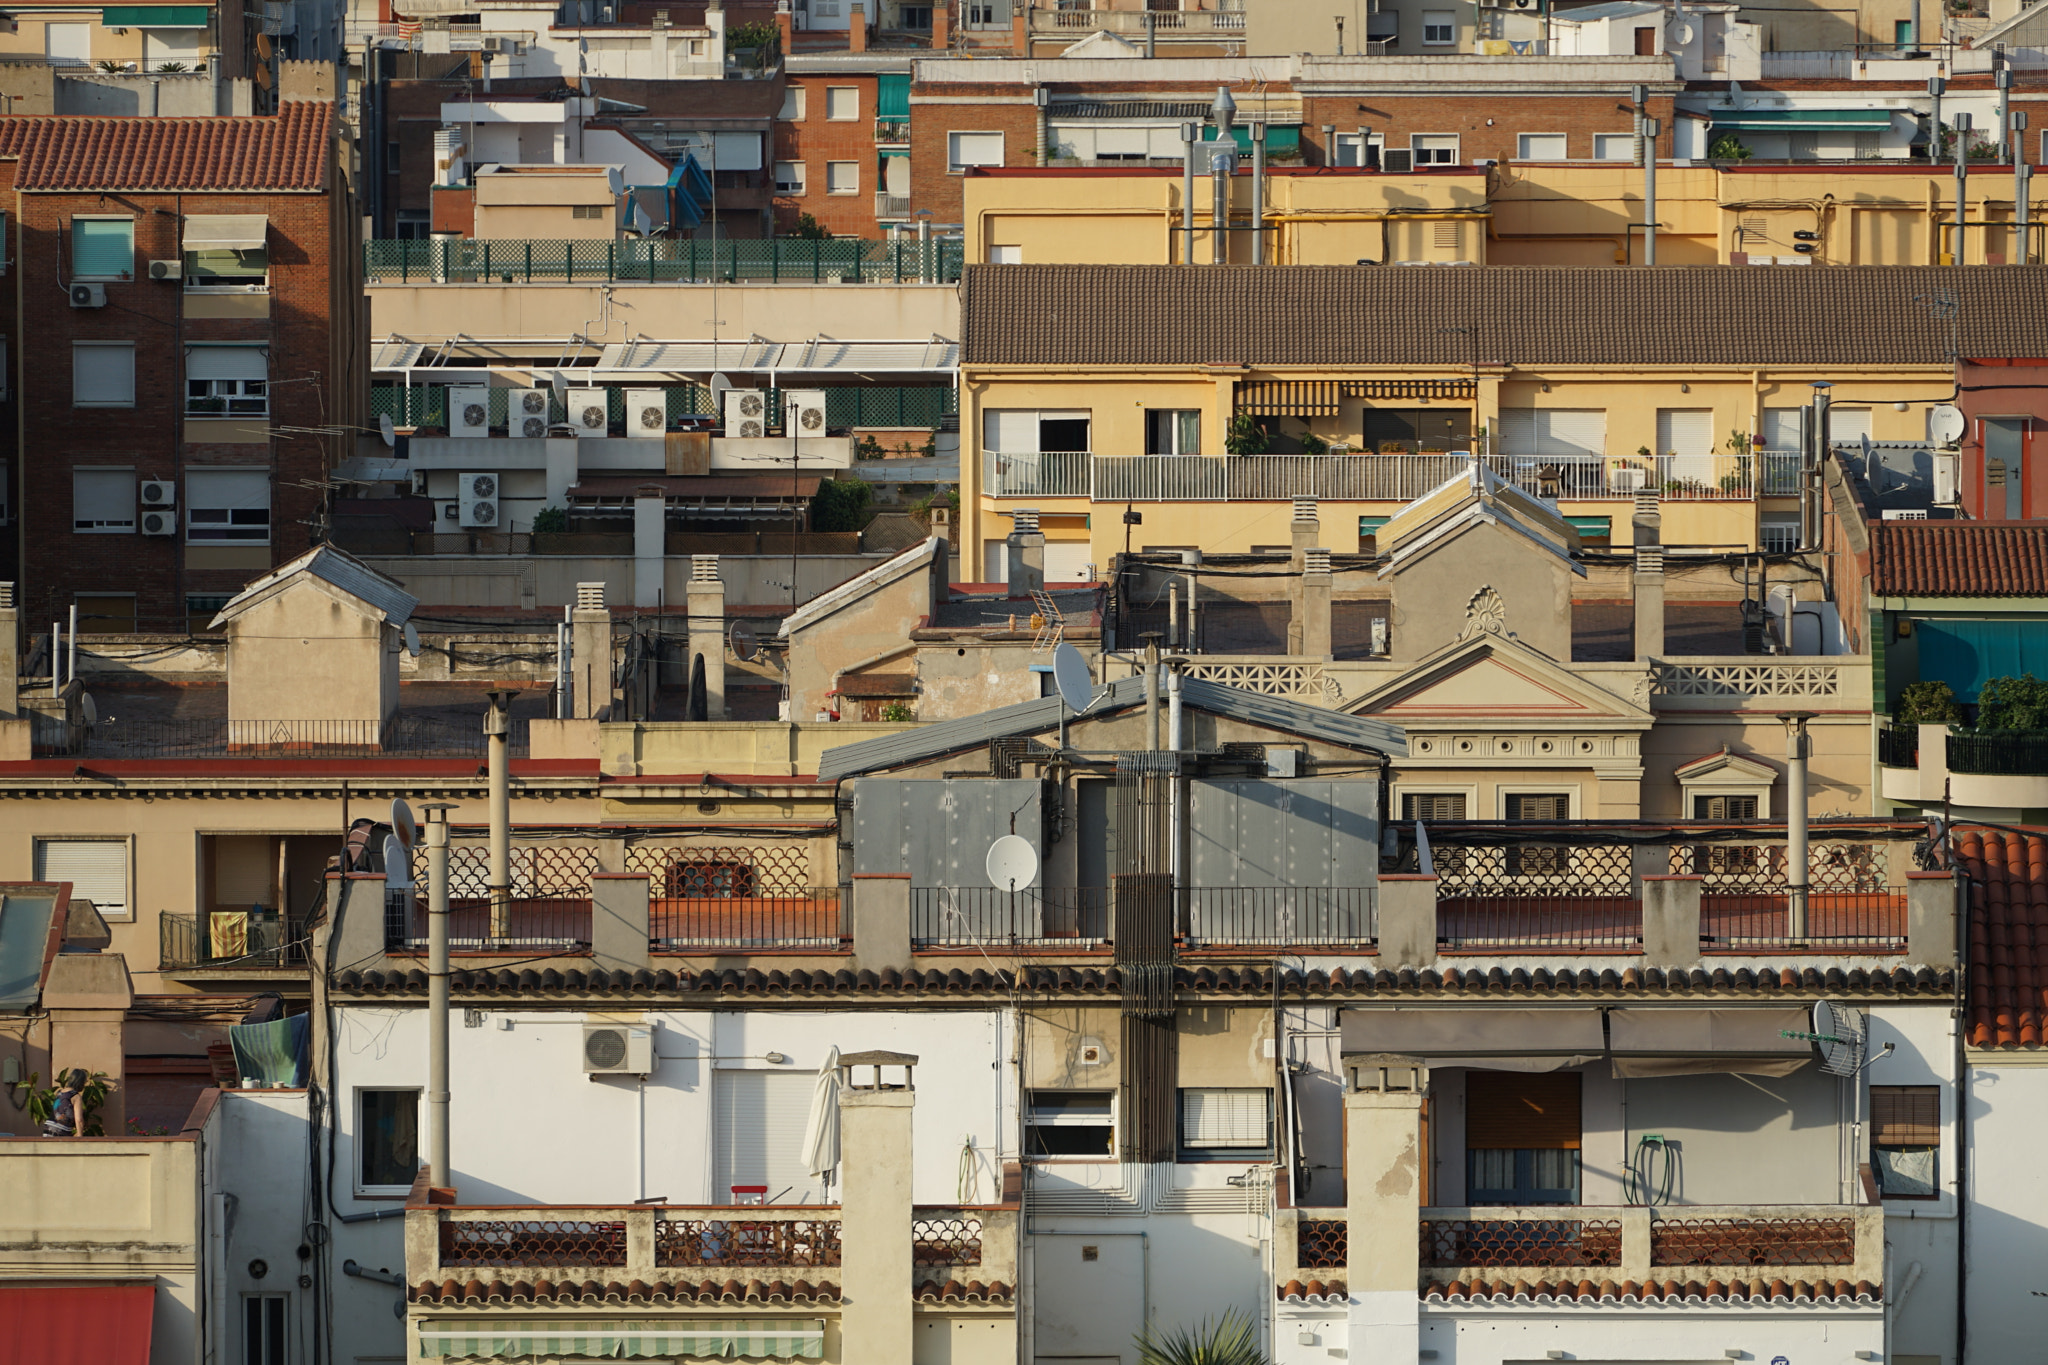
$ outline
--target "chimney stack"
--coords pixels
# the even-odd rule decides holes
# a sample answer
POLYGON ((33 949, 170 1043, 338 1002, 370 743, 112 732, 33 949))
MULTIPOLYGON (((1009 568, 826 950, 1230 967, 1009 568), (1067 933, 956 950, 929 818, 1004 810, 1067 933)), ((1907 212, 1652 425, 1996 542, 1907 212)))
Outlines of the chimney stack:
POLYGON ((915 1055, 866 1051, 840 1057, 840 1167, 844 1174, 841 1208, 843 1358, 847 1365, 902 1365, 913 1358, 914 1267, 913 1263, 912 1136, 915 1055))
POLYGON ((687 720, 725 720, 725 590, 720 573, 718 555, 692 555, 692 573, 686 589, 689 663, 687 720))
POLYGON ((1633 587, 1634 605, 1633 640, 1635 657, 1640 660, 1662 655, 1665 649, 1665 595, 1664 549, 1661 543, 1661 517, 1656 493, 1638 492, 1632 519, 1634 543, 1633 587))
POLYGON ((571 615, 573 716, 578 719, 594 719, 609 707, 612 697, 612 664, 611 619, 605 600, 605 582, 578 582, 576 603, 571 615))
POLYGON ((1305 551, 1303 572, 1300 577, 1299 653, 1305 657, 1328 659, 1332 656, 1332 597, 1333 577, 1330 550, 1316 546, 1305 551))
POLYGON ((849 52, 857 53, 866 51, 869 43, 864 3, 855 3, 850 8, 849 15, 848 48, 849 52))
POLYGON ((0 719, 15 719, 18 713, 20 652, 19 614, 16 602, 16 585, 11 582, 0 582, 0 719))
POLYGON ((1007 576, 1008 596, 1023 597, 1044 588, 1045 540, 1039 529, 1039 514, 1036 508, 1019 508, 1013 512, 1013 529, 1007 540, 1007 576))
POLYGON ((1317 501, 1311 497, 1295 497, 1293 501, 1293 512, 1290 524, 1290 572, 1296 576, 1290 583, 1291 613, 1288 629, 1288 653, 1296 655, 1306 653, 1302 640, 1305 612, 1302 575, 1305 570, 1306 555, 1322 540, 1317 501))

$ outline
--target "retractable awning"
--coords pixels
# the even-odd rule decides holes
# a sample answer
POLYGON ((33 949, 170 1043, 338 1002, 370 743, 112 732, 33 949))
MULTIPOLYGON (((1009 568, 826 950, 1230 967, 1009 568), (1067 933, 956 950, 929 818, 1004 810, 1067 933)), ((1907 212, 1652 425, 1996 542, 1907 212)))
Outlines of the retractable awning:
POLYGON ((425 1322, 418 1331, 419 1355, 424 1358, 467 1357, 501 1358, 568 1357, 631 1359, 687 1357, 795 1359, 821 1359, 824 1323, 818 1319, 708 1319, 691 1321, 643 1322, 523 1323, 491 1327, 425 1322))
POLYGON ((263 215, 188 215, 185 220, 182 245, 184 251, 263 250, 267 243, 267 218, 263 215))
POLYGON ((1341 1026, 1343 1054, 1394 1054, 1420 1057, 1440 1065, 1516 1071, 1551 1071, 1577 1066, 1598 1059, 1607 1049, 1599 1010, 1588 1008, 1548 1009, 1447 1009, 1394 1007, 1344 1009, 1341 1026))
POLYGON ((1764 109, 1710 111, 1711 127, 1715 129, 1773 132, 1848 131, 1880 131, 1890 128, 1892 121, 1892 111, 1884 109, 1764 109))
POLYGON ((111 6, 101 9, 101 23, 108 28, 158 27, 175 28, 205 28, 208 24, 209 7, 204 5, 192 6, 154 5, 150 6, 111 6))
POLYGON ((154 1281, 83 1283, 73 1281, 61 1283, 0 1284, 0 1323, 8 1327, 0 1336, 0 1365, 149 1365, 155 1291, 154 1281))
POLYGON ((1782 1037, 1782 1031, 1806 1031, 1812 1028, 1805 1009, 1795 1008, 1618 1008, 1609 1012, 1609 1047, 1618 1077, 1651 1077, 1729 1072, 1756 1075, 1785 1076, 1807 1064, 1813 1055, 1810 1042, 1782 1037))

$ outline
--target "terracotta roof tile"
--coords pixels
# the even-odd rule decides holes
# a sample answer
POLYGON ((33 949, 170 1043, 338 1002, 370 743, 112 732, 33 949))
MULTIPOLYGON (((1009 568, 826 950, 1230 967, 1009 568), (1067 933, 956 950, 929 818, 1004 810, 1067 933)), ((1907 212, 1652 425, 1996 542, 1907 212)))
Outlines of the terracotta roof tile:
POLYGON ((407 1298, 416 1303, 470 1307, 503 1304, 723 1304, 766 1305, 835 1303, 841 1298, 838 1286, 830 1282, 737 1280, 630 1282, 523 1280, 449 1280, 423 1281, 410 1288, 407 1298))
POLYGON ((1288 1281, 1277 1290, 1280 1301, 1288 1303, 1342 1303, 1348 1301, 1348 1290, 1345 1281, 1311 1279, 1306 1282, 1297 1279, 1288 1281))
POLYGON ((1871 528, 1871 591, 1880 595, 2048 596, 2048 523, 1915 521, 1878 523, 1871 528))
POLYGON ((1426 1300, 1465 1304, 1623 1301, 1790 1306, 1803 1303, 1861 1307, 1882 1303, 1881 1287, 1868 1281, 1740 1280, 1726 1283, 1670 1280, 1619 1283, 1607 1280, 1596 1285, 1591 1281, 1474 1280, 1428 1285, 1421 1293, 1426 1300))
POLYGON ((1298 365, 1336 368, 1378 364, 1460 368, 1479 360, 1510 364, 1926 365, 1949 369, 1948 339, 1941 329, 1897 324, 1926 312, 1914 299, 1949 290, 1961 300, 1962 353, 1986 358, 2048 355, 2048 312, 2037 305, 2048 284, 2048 267, 1871 267, 1853 269, 1761 270, 1709 266, 1640 270, 1610 267, 1489 267, 1410 269, 1334 266, 972 265, 962 283, 963 363, 1068 366, 1298 365))
POLYGON ((947 1304, 1009 1304, 1014 1298, 1012 1288, 1002 1281, 991 1282, 947 1280, 943 1282, 929 1281, 919 1283, 914 1292, 915 1299, 920 1302, 947 1304))
POLYGON ((138 118, 130 116, 0 117, 0 155, 21 158, 15 186, 21 190, 240 191, 318 191, 328 184, 335 109, 329 101, 285 101, 275 116, 245 117, 138 118))
POLYGON ((1981 1048, 2037 1047, 2048 1041, 2048 832, 2022 832, 1965 826, 1952 830, 1951 845, 1956 862, 1972 880, 1970 891, 1968 1043, 1981 1048))

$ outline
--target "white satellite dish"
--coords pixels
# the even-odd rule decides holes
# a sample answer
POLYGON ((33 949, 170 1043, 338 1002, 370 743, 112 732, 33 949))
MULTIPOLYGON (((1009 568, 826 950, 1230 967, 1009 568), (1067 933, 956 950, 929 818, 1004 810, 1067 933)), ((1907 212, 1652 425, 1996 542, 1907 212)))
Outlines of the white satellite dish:
POLYGON ((82 694, 80 698, 80 713, 83 724, 89 728, 95 726, 98 720, 96 704, 90 694, 82 694))
POLYGON ((1667 26, 1667 40, 1675 46, 1683 47, 1691 43, 1697 34, 1692 23, 1683 19, 1674 21, 1667 26))
POLYGON ((722 372, 714 372, 710 377, 707 386, 709 391, 714 414, 722 413, 722 395, 733 387, 732 381, 722 372))
POLYGON ((737 621, 729 628, 728 637, 729 647, 736 658, 743 662, 752 662, 759 653, 759 643, 755 632, 751 625, 744 621, 737 621))
POLYGON ((389 414, 379 414, 379 429, 382 442, 388 448, 393 448, 395 444, 396 429, 393 420, 389 414))
POLYGON ((409 656, 416 659, 420 656, 421 648, 418 633, 413 623, 405 622, 403 628, 403 634, 405 646, 409 656))
POLYGON ((1056 689, 1068 708, 1077 713, 1085 712, 1094 700, 1092 676, 1085 658, 1071 643, 1062 642, 1054 649, 1053 670, 1056 689))
POLYGON ((413 886, 409 851, 395 834, 386 837, 384 845, 384 860, 387 889, 408 890, 413 886))
POLYGON ((1038 855, 1030 842, 1014 833, 1000 837, 991 844, 986 860, 986 869, 991 884, 998 890, 1012 892, 1030 887, 1035 880, 1039 869, 1038 855))
POLYGON ((401 798, 394 798, 392 802, 390 822, 395 836, 406 849, 414 847, 417 837, 417 825, 409 805, 401 798))
POLYGON ((1948 404, 1931 406, 1928 412, 1928 430, 1931 439, 1945 445, 1957 443, 1966 431, 1966 422, 1958 407, 1948 404))

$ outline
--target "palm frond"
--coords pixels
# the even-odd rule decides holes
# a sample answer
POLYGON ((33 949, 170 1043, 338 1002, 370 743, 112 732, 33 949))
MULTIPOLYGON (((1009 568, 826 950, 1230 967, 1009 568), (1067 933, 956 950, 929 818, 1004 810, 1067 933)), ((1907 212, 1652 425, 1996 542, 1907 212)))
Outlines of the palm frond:
POLYGON ((1231 1308, 1215 1319, 1205 1319, 1195 1328, 1182 1327, 1159 1336, 1149 1327, 1134 1339, 1138 1349, 1138 1365, 1271 1365, 1269 1358, 1257 1343, 1257 1325, 1249 1314, 1231 1308))

